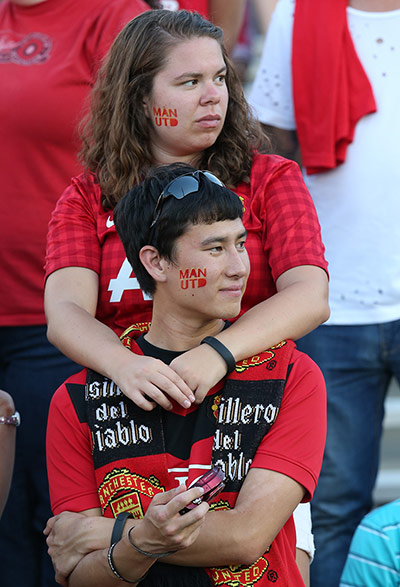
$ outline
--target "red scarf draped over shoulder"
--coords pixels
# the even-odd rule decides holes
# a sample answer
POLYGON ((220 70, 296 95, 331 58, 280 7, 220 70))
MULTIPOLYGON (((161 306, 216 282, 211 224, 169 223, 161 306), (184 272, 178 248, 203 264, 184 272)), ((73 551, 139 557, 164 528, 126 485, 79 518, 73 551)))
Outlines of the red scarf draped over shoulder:
POLYGON ((298 138, 302 155, 302 161, 308 174, 323 172, 336 167, 345 161, 347 148, 353 139, 356 124, 361 117, 376 111, 376 105, 371 85, 355 50, 348 26, 346 9, 349 0, 296 0, 293 34, 292 65, 294 104, 298 138))

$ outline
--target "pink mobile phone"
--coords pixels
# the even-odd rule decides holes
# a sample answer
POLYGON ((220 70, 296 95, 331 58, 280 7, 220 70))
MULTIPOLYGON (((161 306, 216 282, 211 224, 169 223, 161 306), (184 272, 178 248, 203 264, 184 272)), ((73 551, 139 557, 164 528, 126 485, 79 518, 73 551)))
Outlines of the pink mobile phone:
POLYGON ((203 487, 204 491, 203 495, 195 499, 179 512, 182 515, 186 513, 204 501, 208 502, 215 496, 222 491, 226 482, 225 475, 221 467, 215 465, 213 468, 202 475, 196 482, 191 485, 188 489, 195 487, 203 487))

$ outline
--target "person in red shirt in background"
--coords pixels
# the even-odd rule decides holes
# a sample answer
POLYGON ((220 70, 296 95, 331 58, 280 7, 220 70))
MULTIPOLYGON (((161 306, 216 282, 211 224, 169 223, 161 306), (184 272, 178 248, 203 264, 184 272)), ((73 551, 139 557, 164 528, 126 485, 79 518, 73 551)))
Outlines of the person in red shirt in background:
POLYGON ((76 126, 81 116, 84 102, 92 86, 100 63, 120 29, 130 20, 141 12, 149 10, 149 4, 140 0, 13 0, 0 2, 0 140, 2 147, 0 166, 2 215, 0 235, 1 258, 0 275, 0 386, 11 394, 22 419, 16 442, 15 471, 8 502, 0 523, 0 562, 2 587, 41 587, 55 585, 50 558, 47 554, 42 529, 50 511, 45 460, 45 433, 49 401, 57 386, 79 367, 60 353, 47 341, 43 300, 43 270, 47 224, 56 202, 69 178, 82 170, 76 156, 80 146, 76 126))
POLYGON ((160 4, 162 8, 175 11, 181 9, 198 12, 203 16, 222 28, 224 32, 224 44, 228 52, 231 53, 236 43, 243 20, 246 0, 229 0, 229 3, 225 0, 160 0, 160 4))

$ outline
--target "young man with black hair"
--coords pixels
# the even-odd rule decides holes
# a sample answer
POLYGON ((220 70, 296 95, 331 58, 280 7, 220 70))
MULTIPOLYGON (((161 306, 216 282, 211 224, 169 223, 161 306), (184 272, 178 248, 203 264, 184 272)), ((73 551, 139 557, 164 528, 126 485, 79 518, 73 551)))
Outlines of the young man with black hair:
MULTIPOLYGON (((151 575, 164 569, 167 577, 181 568, 183 574, 198 570, 211 585, 304 585, 295 562, 296 541, 292 513, 299 502, 310 500, 317 482, 325 440, 325 387, 319 368, 289 340, 236 365, 228 350, 215 338, 240 311, 240 305, 250 268, 245 247, 246 232, 242 223, 242 202, 212 174, 177 164, 158 169, 123 198, 114 212, 115 224, 142 289, 153 296, 153 317, 148 333, 140 333, 141 325, 135 325, 122 335, 123 344, 135 351, 168 363, 178 354, 203 342, 213 347, 232 372, 209 392, 203 403, 185 409, 171 402, 171 410, 143 410, 128 400, 110 380, 88 369, 71 378, 56 392, 50 410, 48 432, 48 468, 53 510, 56 515, 67 510, 84 514, 65 514, 50 520, 46 532, 58 579, 70 586, 114 586, 122 581, 161 586, 151 575), (180 511, 201 494, 201 490, 185 488, 216 464, 223 468, 227 482, 223 492, 216 496, 209 507, 205 502, 181 516, 180 511), (55 540, 53 534, 62 523, 68 528, 66 543, 55 540), (154 564, 160 556, 167 565, 154 564)), ((174 580, 172 584, 193 585, 192 579, 174 580)))

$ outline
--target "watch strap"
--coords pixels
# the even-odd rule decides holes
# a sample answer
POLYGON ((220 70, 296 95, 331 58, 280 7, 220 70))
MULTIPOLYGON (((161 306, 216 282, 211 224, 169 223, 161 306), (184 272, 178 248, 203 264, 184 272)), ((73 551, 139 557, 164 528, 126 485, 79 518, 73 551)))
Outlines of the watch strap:
POLYGON ((201 344, 205 343, 213 348, 223 359, 227 365, 227 374, 232 373, 236 367, 236 363, 234 357, 227 347, 217 339, 215 337, 207 336, 199 343, 201 344))
POLYGON ((133 518, 132 512, 125 511, 118 514, 115 520, 112 533, 111 540, 111 545, 115 544, 121 539, 123 530, 125 523, 128 518, 133 518))

